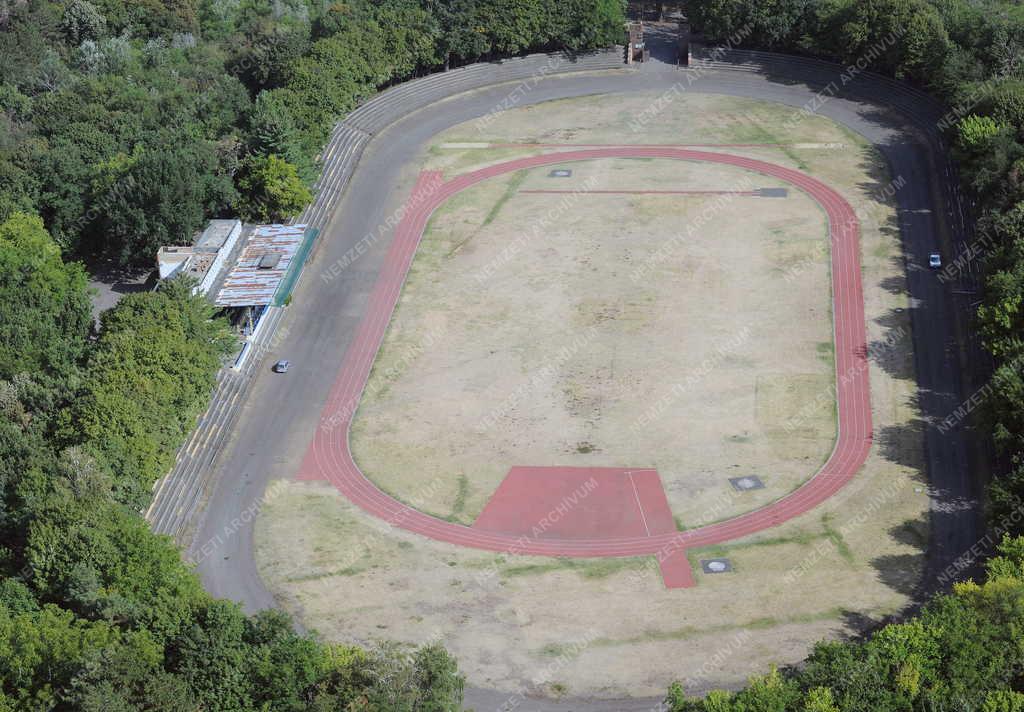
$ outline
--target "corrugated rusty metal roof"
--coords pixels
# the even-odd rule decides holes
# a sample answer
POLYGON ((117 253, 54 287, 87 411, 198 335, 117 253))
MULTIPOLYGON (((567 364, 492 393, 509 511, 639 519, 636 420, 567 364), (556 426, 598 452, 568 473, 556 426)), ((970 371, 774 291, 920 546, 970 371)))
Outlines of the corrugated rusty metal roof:
POLYGON ((281 281, 285 276, 302 241, 306 230, 306 224, 293 225, 265 225, 256 227, 246 242, 235 264, 230 269, 214 302, 218 307, 269 305, 281 281), (279 260, 273 268, 260 268, 260 262, 271 264, 273 260, 262 260, 267 255, 280 255, 279 260))

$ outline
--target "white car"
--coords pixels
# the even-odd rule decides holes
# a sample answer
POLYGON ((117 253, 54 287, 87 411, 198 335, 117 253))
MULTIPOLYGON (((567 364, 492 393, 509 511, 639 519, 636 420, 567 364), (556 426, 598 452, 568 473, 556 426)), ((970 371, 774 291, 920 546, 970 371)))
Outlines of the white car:
POLYGON ((291 363, 287 360, 280 360, 273 365, 272 370, 276 373, 286 373, 289 369, 291 363))
POLYGON ((940 253, 932 253, 929 257, 929 267, 933 269, 940 269, 942 266, 942 261, 940 253))

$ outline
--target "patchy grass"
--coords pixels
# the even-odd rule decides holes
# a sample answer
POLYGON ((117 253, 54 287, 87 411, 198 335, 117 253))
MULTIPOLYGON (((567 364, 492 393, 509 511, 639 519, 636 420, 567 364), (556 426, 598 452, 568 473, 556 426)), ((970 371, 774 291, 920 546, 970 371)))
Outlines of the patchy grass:
POLYGON ((803 530, 799 530, 790 535, 769 537, 747 542, 732 543, 700 548, 691 549, 687 551, 688 557, 695 569, 700 569, 699 563, 700 559, 727 557, 731 553, 752 549, 790 544, 796 544, 802 546, 808 546, 821 539, 826 538, 826 533, 816 533, 803 530))
POLYGON ((788 624, 803 624, 832 619, 842 615, 843 611, 839 608, 830 608, 819 611, 783 617, 758 617, 744 622, 713 625, 689 626, 659 630, 648 630, 639 635, 624 639, 616 639, 602 638, 594 641, 591 645, 606 647, 631 645, 654 642, 683 640, 711 634, 724 634, 735 632, 769 629, 788 624))
POLYGON ((491 208, 484 219, 481 227, 485 227, 491 224, 498 215, 504 206, 518 191, 529 172, 523 170, 514 172, 511 178, 507 183, 505 191, 498 200, 491 208))
POLYGON ((564 697, 568 692, 568 686, 559 682, 552 682, 548 684, 547 688, 552 697, 558 699, 564 697))
POLYGON ((842 534, 842 533, 835 528, 832 523, 834 515, 830 513, 824 513, 821 518, 822 524, 826 537, 831 540, 837 551, 844 560, 851 564, 855 563, 855 558, 853 553, 842 534))
POLYGON ((464 513, 466 503, 470 488, 470 483, 468 477, 464 474, 459 474, 457 482, 457 490, 450 514, 448 520, 456 522, 461 521, 464 513))
POLYGON ((544 562, 519 565, 508 565, 499 569, 501 575, 508 577, 539 575, 565 570, 572 571, 586 579, 603 579, 627 570, 642 568, 647 557, 604 558, 592 559, 576 559, 560 557, 548 560, 544 562))
POLYGON ((834 355, 834 346, 832 342, 819 342, 815 348, 817 354, 822 360, 829 364, 833 363, 834 355))

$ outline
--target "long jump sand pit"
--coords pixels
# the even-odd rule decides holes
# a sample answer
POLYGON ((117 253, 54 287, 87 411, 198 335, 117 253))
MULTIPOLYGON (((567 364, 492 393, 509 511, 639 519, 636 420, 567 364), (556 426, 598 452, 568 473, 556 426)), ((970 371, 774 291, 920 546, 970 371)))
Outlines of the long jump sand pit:
MULTIPOLYGON (((492 234, 514 241, 531 228, 514 220, 528 200, 539 210, 567 199, 569 185, 593 176, 610 190, 734 190, 745 171, 677 161, 615 159, 572 163, 570 178, 550 178, 544 169, 487 180, 446 202, 429 227, 352 426, 356 462, 377 485, 418 508, 463 525, 472 523, 512 467, 578 464, 596 467, 655 467, 662 477, 678 526, 694 527, 779 498, 821 466, 835 437, 834 376, 828 259, 823 213, 794 190, 785 199, 736 195, 702 226, 701 241, 674 241, 720 195, 594 193, 565 212, 550 234, 572 225, 574 240, 540 240, 515 255, 523 264, 479 272, 492 234), (737 493, 725 477, 683 463, 670 472, 667 450, 689 448, 696 459, 737 458, 735 472, 762 476, 764 489, 737 493), (493 449, 506 460, 491 471, 467 467, 493 449), (645 412, 625 395, 646 388, 650 403, 667 403, 645 412), (530 436, 502 438, 494 426, 514 423, 530 436), (634 438, 611 427, 612 419, 642 425, 634 438), (708 290, 719 290, 713 312, 694 305, 708 290), (455 359, 450 339, 459 339, 473 359, 455 359), (672 396, 702 388, 705 404, 672 396), (664 414, 684 422, 655 435, 664 414), (435 412, 469 431, 429 423, 435 412), (644 460, 634 443, 642 432, 649 440, 644 460), (449 379, 450 395, 434 391, 436 378, 449 379), (544 459, 520 460, 518 452, 543 450, 544 459), (435 302, 410 305, 410 289, 435 302), (419 430, 410 449, 401 429, 419 430), (392 457, 408 468, 378 467, 392 457), (771 323, 800 344, 775 336, 771 323), (485 409, 482 394, 503 407, 485 409), (742 244, 745 231, 761 249, 742 244), (762 289, 783 300, 772 306, 762 289), (716 393, 712 381, 729 371, 716 393), (704 512, 691 498, 706 496, 704 512), (430 406, 416 416, 411 403, 430 406), (508 337, 494 341, 489 326, 508 337), (542 424, 565 423, 565 433, 542 424)), ((365 642, 384 637, 417 643, 441 638, 457 656, 471 683, 529 695, 659 695, 671 679, 683 679, 690 691, 739 683, 768 665, 800 661, 814 640, 857 631, 861 625, 898 611, 910 601, 923 558, 927 497, 923 489, 901 255, 884 163, 859 138, 823 119, 801 116, 796 109, 731 97, 686 94, 671 110, 645 117, 641 134, 630 127, 660 95, 640 93, 549 102, 459 126, 440 135, 397 191, 396 204, 410 196, 419 167, 442 171, 447 178, 515 158, 564 149, 533 144, 554 143, 758 143, 766 145, 719 149, 806 172, 838 190, 859 217, 874 444, 855 480, 821 505, 779 526, 724 544, 688 551, 698 586, 668 590, 652 556, 592 559, 540 557, 487 552, 425 538, 402 529, 405 514, 384 521, 353 505, 331 483, 283 481, 275 485, 256 524, 256 544, 261 573, 281 603, 330 640, 365 642), (715 576, 701 572, 701 559, 729 557, 733 571, 715 576)), ((756 177, 756 187, 783 186, 756 177)))
POLYGON ((352 454, 363 472, 386 492, 427 512, 461 523, 472 523, 513 465, 657 468, 680 528, 704 524, 777 500, 814 474, 830 452, 836 432, 832 398, 816 398, 834 381, 828 236, 824 212, 805 194, 778 180, 727 166, 656 158, 595 160, 526 170, 493 179, 457 195, 435 213, 420 246, 351 429, 352 454), (730 477, 757 474, 767 486, 742 498, 727 497, 730 477))

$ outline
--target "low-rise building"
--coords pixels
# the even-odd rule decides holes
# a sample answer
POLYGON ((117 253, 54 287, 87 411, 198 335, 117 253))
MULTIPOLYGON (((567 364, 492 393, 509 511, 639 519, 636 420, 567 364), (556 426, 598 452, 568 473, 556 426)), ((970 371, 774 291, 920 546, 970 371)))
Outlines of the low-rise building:
POLYGON ((238 220, 212 220, 191 245, 161 247, 157 255, 157 266, 161 280, 187 275, 196 281, 195 292, 207 295, 214 305, 224 310, 243 337, 252 334, 268 306, 282 303, 293 285, 309 247, 312 236, 307 234, 307 225, 267 225, 245 226, 238 220))

